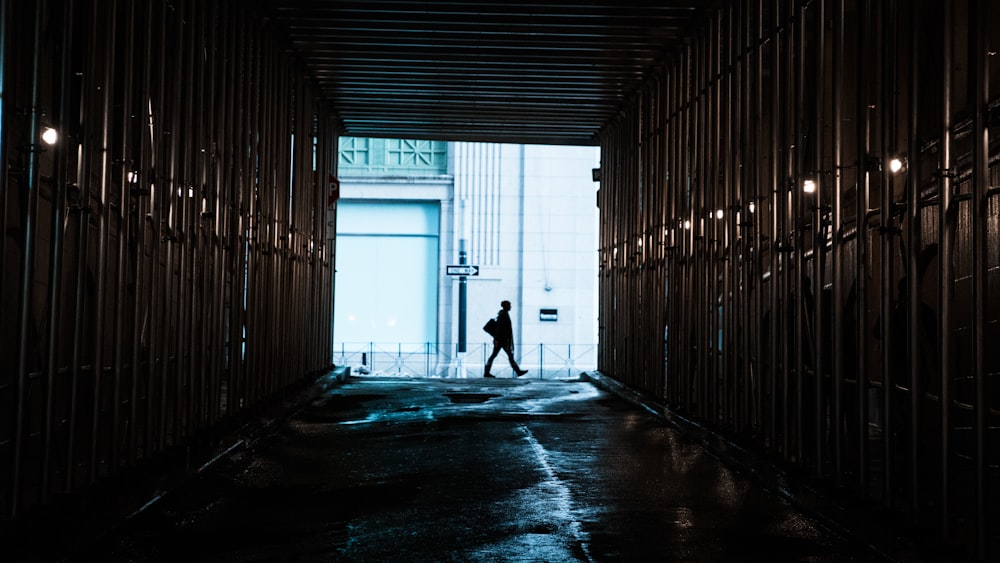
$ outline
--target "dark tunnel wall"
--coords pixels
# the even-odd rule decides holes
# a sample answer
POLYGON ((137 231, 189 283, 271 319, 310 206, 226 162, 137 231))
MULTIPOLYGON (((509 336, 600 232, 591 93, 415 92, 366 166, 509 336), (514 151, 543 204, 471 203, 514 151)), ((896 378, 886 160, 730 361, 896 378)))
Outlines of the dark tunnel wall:
POLYGON ((1000 4, 987 1, 768 0, 731 3, 670 57, 602 138, 599 370, 668 404, 862 499, 874 499, 985 558, 998 556, 1000 360, 1000 191, 997 186, 998 105, 1000 4), (901 171, 889 170, 893 158, 901 159, 901 171))
POLYGON ((335 170, 336 131, 309 80, 269 25, 240 2, 181 0, 75 2, 73 1, 0 2, 0 64, 2 95, 0 114, 0 219, 3 231, 0 326, 0 510, 15 517, 61 493, 75 491, 187 441, 219 422, 247 412, 290 385, 329 368, 333 244, 327 237, 328 200, 315 183, 335 170), (48 126, 61 136, 52 146, 39 139, 48 126))

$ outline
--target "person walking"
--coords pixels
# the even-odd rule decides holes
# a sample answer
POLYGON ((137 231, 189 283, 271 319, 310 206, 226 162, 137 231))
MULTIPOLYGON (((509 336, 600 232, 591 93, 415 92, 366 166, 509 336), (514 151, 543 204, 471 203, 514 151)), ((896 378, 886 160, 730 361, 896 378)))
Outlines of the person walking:
POLYGON ((502 349, 505 352, 512 367, 517 377, 523 376, 529 370, 522 370, 518 365, 514 358, 513 354, 514 344, 512 326, 509 314, 511 307, 511 303, 504 299, 501 303, 501 308, 496 317, 497 327, 493 339, 494 346, 492 353, 486 363, 484 373, 484 377, 490 378, 495 377, 490 373, 491 367, 495 358, 502 349))

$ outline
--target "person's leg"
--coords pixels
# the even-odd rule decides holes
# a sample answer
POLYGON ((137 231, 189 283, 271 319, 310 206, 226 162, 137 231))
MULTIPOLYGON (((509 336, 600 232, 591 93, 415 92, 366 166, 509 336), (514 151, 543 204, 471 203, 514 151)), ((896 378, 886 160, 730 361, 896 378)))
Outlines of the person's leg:
POLYGON ((492 364, 495 358, 498 354, 501 348, 498 344, 494 343, 494 347, 492 353, 489 357, 486 363, 484 371, 484 377, 494 377, 490 372, 492 364))
POLYGON ((518 365, 515 359, 514 359, 512 351, 508 346, 503 348, 507 356, 511 366, 515 372, 516 376, 520 376, 525 374, 528 370, 522 370, 518 365))

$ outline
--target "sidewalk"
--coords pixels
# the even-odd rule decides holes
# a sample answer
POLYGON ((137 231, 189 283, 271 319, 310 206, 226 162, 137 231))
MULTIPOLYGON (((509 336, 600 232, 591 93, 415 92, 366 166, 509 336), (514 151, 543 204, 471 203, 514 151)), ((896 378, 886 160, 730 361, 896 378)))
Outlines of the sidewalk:
POLYGON ((846 490, 838 490, 833 484, 819 481, 813 476, 797 475, 783 468, 780 464, 729 439, 695 420, 682 416, 658 402, 626 388, 618 381, 599 372, 584 373, 586 379, 666 421, 687 439, 700 445, 707 451, 769 491, 779 496, 839 534, 864 544, 891 561, 944 561, 953 562, 974 561, 961 546, 944 544, 935 540, 939 531, 922 529, 907 522, 905 516, 881 506, 877 500, 858 498, 846 490))

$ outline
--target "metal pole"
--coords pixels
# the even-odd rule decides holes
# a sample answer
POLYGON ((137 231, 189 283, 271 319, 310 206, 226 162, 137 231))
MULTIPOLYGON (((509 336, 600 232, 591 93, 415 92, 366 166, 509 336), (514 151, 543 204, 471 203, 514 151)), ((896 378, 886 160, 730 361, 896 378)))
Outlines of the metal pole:
MULTIPOLYGON (((458 353, 464 355, 467 350, 467 344, 466 340, 467 330, 467 276, 461 275, 458 280, 458 353)), ((458 260, 460 266, 465 266, 467 262, 466 240, 463 232, 459 237, 458 260)), ((464 216, 460 221, 464 229, 464 216)), ((464 215, 464 205, 461 211, 464 215)))
POLYGON ((696 202, 692 224, 692 228, 695 232, 694 263, 696 274, 696 325, 698 364, 695 374, 696 394, 699 415, 704 418, 709 417, 709 366, 711 361, 710 306, 709 299, 711 283, 709 277, 707 242, 707 227, 705 219, 707 188, 710 179, 707 169, 706 139, 708 115, 706 88, 709 57, 707 51, 709 38, 703 33, 698 39, 696 67, 697 80, 695 86, 698 91, 696 98, 695 146, 696 202))
MULTIPOLYGON (((828 376, 824 354, 824 345, 828 337, 825 333, 826 322, 823 305, 826 234, 823 222, 824 208, 823 194, 826 186, 824 165, 824 135, 826 88, 825 76, 826 58, 825 44, 826 40, 826 9, 824 0, 814 0, 813 7, 815 11, 816 75, 815 110, 813 133, 815 188, 813 208, 812 243, 813 256, 812 281, 814 296, 812 325, 813 329, 813 371, 815 411, 814 416, 814 429, 816 474, 821 477, 824 473, 826 424, 827 416, 835 420, 839 413, 833 412, 827 413, 825 387, 828 376)), ((839 176, 839 171, 835 166, 831 172, 834 177, 839 176)), ((834 180, 835 189, 839 189, 839 183, 834 180)), ((838 228, 835 222, 832 229, 838 228)))
MULTIPOLYGON (((833 440, 834 472, 837 485, 843 486, 843 434, 842 429, 844 404, 842 395, 844 382, 844 363, 841 352, 844 348, 843 290, 844 278, 844 227, 842 194, 843 186, 843 132, 844 26, 844 0, 833 0, 833 61, 832 74, 833 168, 832 233, 831 249, 833 273, 832 320, 832 384, 833 398, 830 416, 830 428, 833 440)), ((860 176, 862 169, 860 160, 856 171, 860 176)), ((860 230, 860 220, 855 225, 860 230)))
MULTIPOLYGON (((74 282, 73 334, 70 353, 70 390, 65 488, 72 491, 75 479, 77 447, 77 428, 79 413, 83 406, 79 398, 83 348, 83 327, 85 316, 85 293, 88 265, 90 221, 91 177, 92 159, 97 158, 90 136, 81 141, 77 175, 80 186, 80 205, 77 210, 76 276, 74 282)), ((80 110, 77 126, 82 132, 91 112, 97 114, 97 106, 92 102, 99 83, 97 62, 100 49, 101 9, 96 2, 90 15, 90 35, 89 54, 82 80, 80 110)))
POLYGON ((884 456, 884 493, 886 504, 892 507, 894 499, 894 441, 893 434, 896 430, 892 423, 894 412, 893 398, 895 383, 892 372, 893 363, 890 351, 893 334, 891 323, 893 298, 892 289, 894 279, 892 266, 894 229, 892 216, 893 200, 893 181, 885 169, 893 155, 889 152, 894 148, 894 136, 893 132, 895 109, 893 88, 896 82, 894 59, 895 0, 891 0, 882 6, 880 23, 882 71, 891 74, 881 81, 880 142, 880 159, 882 164, 880 218, 881 275, 880 279, 881 299, 880 329, 882 369, 883 405, 882 421, 884 456))
POLYGON ((11 505, 11 518, 18 514, 20 506, 22 453, 29 438, 26 430, 29 361, 28 352, 32 319, 32 288, 34 281, 35 226, 38 201, 38 155, 41 130, 40 115, 40 89, 42 20, 46 11, 47 1, 39 0, 36 5, 33 41, 32 77, 28 156, 27 183, 27 207, 22 230, 24 236, 23 245, 19 315, 19 338, 17 369, 17 394, 15 426, 13 440, 11 505))
POLYGON ((972 61, 974 89, 971 93, 971 109, 974 116, 972 196, 970 222, 972 245, 972 314, 973 376, 975 387, 975 451, 976 509, 976 550, 979 557, 985 561, 989 552, 988 499, 988 451, 987 446, 988 412, 985 365, 985 305, 986 249, 989 221, 989 211, 986 193, 990 182, 989 159, 989 130, 986 120, 990 89, 988 49, 989 45, 990 0, 976 0, 970 15, 975 20, 969 25, 974 35, 974 57, 972 61))
MULTIPOLYGON (((210 283, 211 306, 206 310, 208 331, 203 340, 206 346, 205 357, 206 390, 204 420, 209 426, 219 418, 222 405, 222 371, 226 363, 224 310, 225 304, 225 285, 228 281, 225 263, 228 173, 230 169, 228 129, 233 97, 232 92, 227 87, 231 85, 229 72, 232 56, 229 46, 231 26, 219 23, 231 21, 226 10, 228 3, 213 4, 208 27, 219 31, 211 33, 210 50, 212 54, 207 72, 209 100, 227 100, 225 107, 215 109, 214 114, 205 115, 207 130, 205 139, 207 155, 206 166, 203 176, 207 187, 201 222, 208 244, 206 276, 210 283)), ((309 298, 308 294, 303 294, 301 298, 309 298)), ((302 143, 308 138, 303 135, 302 143)))
MULTIPOLYGON (((775 203, 778 208, 781 246, 781 261, 778 274, 781 285, 780 292, 782 300, 780 331, 778 338, 782 348, 782 445, 782 453, 785 459, 791 459, 792 433, 798 431, 801 427, 792 428, 792 416, 790 412, 792 404, 791 389, 793 373, 794 345, 797 337, 791 325, 798 316, 789 312, 797 311, 797 303, 791 299, 791 288, 801 284, 792 284, 791 279, 795 273, 789 257, 795 250, 794 210, 792 206, 798 195, 792 193, 796 179, 794 145, 797 140, 798 111, 791 116, 785 115, 779 141, 782 147, 784 175, 778 185, 779 196, 775 203), (789 230, 790 223, 793 228, 789 230)), ((785 32, 787 46, 784 59, 781 63, 785 66, 784 85, 785 108, 790 107, 799 108, 795 77, 795 21, 793 0, 785 2, 789 10, 785 32)))
POLYGON ((794 332, 792 336, 794 344, 795 408, 795 453, 801 461, 805 454, 805 385, 807 381, 805 371, 805 349, 808 326, 805 318, 807 302, 804 293, 807 288, 805 281, 805 231, 806 203, 802 188, 806 172, 806 162, 805 139, 807 132, 805 121, 806 21, 805 4, 797 3, 792 43, 797 54, 789 60, 789 69, 794 68, 794 78, 795 112, 790 160, 790 176, 794 182, 791 191, 791 210, 789 221, 794 255, 792 269, 794 273, 793 283, 794 299, 790 305, 794 307, 794 332))
MULTIPOLYGON (((166 169, 167 145, 165 141, 166 111, 165 94, 168 82, 166 58, 168 39, 166 28, 168 16, 167 7, 164 2, 154 11, 150 11, 149 30, 154 39, 150 44, 158 56, 159 63, 155 75, 148 73, 148 79, 157 82, 147 106, 149 134, 149 156, 146 181, 149 187, 149 240, 151 248, 150 265, 150 316, 147 324, 148 362, 146 378, 147 384, 145 454, 149 455, 159 450, 164 430, 162 422, 163 386, 160 380, 163 372, 162 364, 166 361, 165 331, 164 281, 168 274, 160 265, 168 232, 164 227, 164 216, 169 182, 165 175, 166 169)), ((151 65, 153 59, 151 53, 147 56, 151 65)))
POLYGON ((725 214, 723 223, 726 257, 725 269, 726 279, 724 296, 728 303, 725 330, 727 345, 724 349, 728 384, 729 420, 738 433, 745 429, 745 386, 748 380, 745 376, 745 366, 748 360, 748 353, 746 345, 746 331, 740 331, 737 326, 744 322, 744 298, 747 293, 747 285, 741 282, 742 251, 744 243, 736 217, 742 217, 737 204, 742 201, 743 147, 745 88, 744 72, 746 67, 744 52, 746 18, 739 5, 729 8, 729 21, 730 37, 734 37, 727 50, 728 60, 728 96, 736 98, 735 103, 728 103, 727 136, 730 146, 727 163, 729 171, 722 208, 725 214))
MULTIPOLYGON (((8 132, 7 113, 11 110, 11 106, 8 102, 9 93, 5 87, 7 74, 8 40, 8 27, 9 23, 12 0, 0 0, 0 162, 7 162, 8 148, 10 136, 8 132)), ((0 232, 6 233, 7 211, 8 178, 6 174, 0 174, 0 232)), ((6 248, 0 248, 0 272, 6 272, 6 248)), ((0 322, 7 323, 6 315, 0 312, 0 322)), ((0 290, 2 290, 3 277, 0 273, 0 290)))
POLYGON ((764 48, 762 44, 764 39, 764 0, 757 0, 754 10, 754 34, 755 52, 753 74, 754 78, 753 101, 754 112, 750 119, 754 120, 753 135, 752 199, 745 210, 751 215, 750 221, 753 231, 753 246, 754 324, 743 328, 752 334, 756 360, 753 364, 754 387, 753 398, 755 423, 751 430, 760 434, 766 447, 768 435, 764 423, 763 385, 765 374, 765 365, 764 361, 765 347, 764 337, 759 329, 764 329, 764 269, 763 248, 765 240, 764 235, 764 218, 767 189, 766 170, 761 161, 765 146, 767 123, 757 123, 757 116, 764 116, 764 48))
POLYGON ((63 244, 63 219, 67 198, 67 156, 69 139, 68 92, 70 88, 69 60, 72 35, 73 0, 67 0, 64 6, 59 53, 59 92, 54 124, 62 137, 53 148, 53 190, 51 236, 48 284, 49 292, 48 345, 46 367, 46 388, 41 494, 42 502, 49 500, 54 430, 56 425, 55 402, 60 345, 63 313, 61 307, 63 244))
MULTIPOLYGON (((138 164, 128 165, 129 172, 125 174, 128 185, 130 222, 133 226, 132 239, 136 248, 134 278, 135 294, 132 314, 131 367, 128 462, 131 466, 138 459, 140 440, 140 397, 148 398, 148 372, 143 364, 151 355, 143 353, 148 338, 147 327, 151 320, 152 294, 148 294, 150 286, 148 279, 146 255, 147 235, 146 223, 151 211, 148 187, 151 179, 149 172, 149 152, 151 143, 143 130, 148 128, 148 119, 151 87, 150 74, 152 66, 152 6, 139 6, 140 11, 133 19, 133 28, 143 26, 136 31, 144 36, 142 43, 142 79, 136 114, 147 118, 145 124, 141 118, 132 118, 134 132, 131 136, 131 144, 139 151, 138 164)), ((145 406, 148 412, 148 401, 145 406)))
POLYGON ((952 207, 952 179, 955 173, 952 169, 952 78, 954 58, 953 43, 953 9, 951 3, 943 2, 941 6, 943 12, 941 20, 942 48, 941 88, 942 94, 942 116, 939 161, 938 243, 940 248, 938 280, 939 338, 939 375, 941 389, 940 398, 941 456, 940 460, 941 474, 941 507, 940 522, 942 538, 950 540, 949 511, 950 478, 951 366, 952 349, 951 344, 951 305, 954 294, 952 262, 953 258, 955 219, 952 207))
MULTIPOLYGON (((181 399, 179 390, 181 349, 180 330, 180 301, 181 281, 174 273, 180 265, 180 251, 178 237, 181 226, 180 212, 185 190, 182 168, 183 160, 180 136, 171 134, 166 151, 169 161, 164 163, 165 172, 164 215, 161 219, 161 228, 165 233, 165 270, 167 274, 164 284, 164 317, 162 322, 166 326, 160 378, 160 433, 159 450, 178 442, 180 420, 177 409, 181 399)), ((190 35, 184 22, 187 14, 187 3, 181 2, 173 19, 174 25, 166 35, 176 37, 174 48, 175 57, 169 57, 166 61, 173 73, 171 103, 164 121, 169 114, 169 131, 180 131, 183 106, 184 67, 182 63, 185 46, 184 39, 190 35)))
MULTIPOLYGON (((779 207, 782 202, 781 197, 784 191, 780 177, 779 148, 779 138, 781 134, 782 82, 780 15, 781 0, 774 0, 772 6, 772 18, 771 65, 773 80, 771 89, 770 134, 770 199, 765 206, 762 200, 760 211, 769 213, 770 225, 769 263, 770 364, 769 371, 770 403, 769 407, 770 417, 768 433, 771 450, 781 452, 786 451, 778 446, 779 405, 784 413, 784 404, 780 403, 778 395, 785 387, 779 387, 778 378, 779 374, 784 375, 783 348, 781 329, 784 322, 779 300, 779 276, 778 272, 781 247, 779 228, 779 207)), ((787 428, 787 424, 782 424, 781 428, 787 428)))
POLYGON ((719 424, 721 413, 721 402, 718 341, 719 317, 718 313, 719 301, 718 236, 715 213, 720 173, 718 150, 708 148, 720 141, 719 112, 719 80, 721 40, 720 22, 714 18, 710 23, 707 49, 708 55, 705 80, 706 110, 706 130, 703 139, 705 170, 703 188, 705 203, 701 208, 704 226, 705 263, 707 274, 705 309, 706 319, 706 359, 708 363, 706 372, 707 382, 707 404, 710 408, 710 420, 719 424))
POLYGON ((919 102, 920 66, 919 62, 920 43, 923 39, 920 29, 919 10, 920 3, 910 3, 910 23, 909 114, 908 148, 909 162, 906 181, 907 260, 908 334, 909 383, 909 440, 910 504, 915 519, 919 509, 919 477, 918 464, 922 463, 918 446, 920 430, 920 398, 923 392, 922 383, 918 375, 926 368, 919 363, 921 319, 919 313, 921 283, 917 260, 921 251, 920 236, 920 175, 919 102))
POLYGON ((856 181, 855 222, 855 271, 854 280, 856 291, 855 316, 855 339, 854 344, 857 356, 854 368, 857 374, 856 398, 858 406, 857 418, 858 482, 861 490, 867 490, 869 471, 868 389, 870 385, 867 366, 868 318, 868 252, 869 229, 868 220, 870 177, 872 171, 869 169, 871 113, 868 106, 869 90, 861 86, 867 83, 868 77, 867 73, 869 58, 867 51, 871 10, 867 0, 858 0, 856 75, 858 90, 856 102, 857 129, 856 134, 856 160, 858 169, 856 181))
POLYGON ((108 466, 111 472, 116 473, 121 464, 121 445, 131 432, 132 419, 123 420, 122 388, 126 375, 126 343, 125 328, 126 314, 135 307, 127 307, 127 302, 131 299, 134 306, 134 295, 130 294, 128 274, 132 264, 129 251, 129 238, 131 234, 131 194, 126 172, 131 155, 129 123, 132 109, 131 88, 133 84, 133 58, 135 38, 135 25, 134 20, 136 6, 132 4, 125 8, 126 40, 123 78, 120 83, 121 93, 121 112, 124 117, 120 126, 120 155, 118 186, 117 232, 117 273, 114 311, 113 350, 112 423, 110 436, 111 446, 108 466))
POLYGON ((100 152, 101 156, 99 220, 97 274, 94 331, 94 356, 93 363, 94 377, 92 426, 91 431, 90 482, 95 482, 99 476, 101 442, 107 433, 101 431, 101 417, 105 367, 104 363, 107 297, 107 269, 109 248, 110 214, 110 190, 112 158, 111 137, 113 90, 116 78, 113 53, 116 49, 118 30, 117 18, 118 10, 118 0, 110 0, 106 16, 108 20, 106 48, 103 53, 105 60, 105 71, 102 83, 103 94, 101 116, 100 152))

